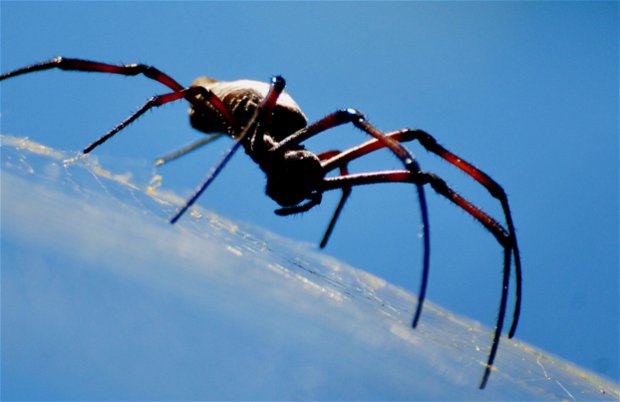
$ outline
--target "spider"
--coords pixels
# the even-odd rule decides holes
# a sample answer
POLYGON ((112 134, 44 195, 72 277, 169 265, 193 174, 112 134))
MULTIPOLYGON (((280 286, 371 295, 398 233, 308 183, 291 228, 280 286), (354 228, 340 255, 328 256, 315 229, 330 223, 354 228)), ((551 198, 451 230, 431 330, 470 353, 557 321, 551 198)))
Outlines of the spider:
POLYGON ((425 185, 430 185, 435 192, 449 200, 468 213, 496 238, 503 250, 503 274, 500 306, 492 343, 479 388, 484 389, 490 375, 499 344, 505 317, 511 264, 514 257, 516 285, 516 297, 512 322, 508 337, 513 338, 519 320, 521 300, 521 265, 514 225, 506 194, 502 187, 485 173, 440 145, 431 135, 420 129, 406 129, 385 133, 370 124, 362 113, 352 108, 338 110, 309 125, 303 111, 284 90, 285 80, 279 76, 273 77, 270 83, 251 80, 219 81, 204 77, 196 79, 191 86, 185 87, 155 67, 142 64, 115 65, 80 59, 57 57, 51 60, 31 65, 0 75, 0 81, 20 75, 55 68, 63 70, 106 73, 132 76, 141 74, 166 86, 173 91, 152 97, 134 113, 85 148, 83 152, 87 154, 113 136, 150 109, 171 102, 184 99, 190 103, 190 122, 193 127, 211 136, 158 161, 159 165, 181 156, 216 138, 227 135, 236 140, 185 203, 171 216, 170 223, 174 224, 195 202, 217 176, 241 146, 267 177, 266 194, 281 206, 274 213, 284 216, 307 211, 320 203, 324 192, 338 189, 343 192, 320 243, 321 248, 325 247, 341 212, 354 186, 382 183, 410 183, 416 187, 422 219, 423 237, 422 275, 417 304, 412 321, 413 329, 417 326, 425 299, 430 263, 430 234, 425 185), (483 186, 501 204, 507 228, 457 193, 440 176, 422 170, 413 155, 402 143, 417 140, 425 150, 438 156, 464 172, 483 186), (306 149, 302 143, 312 137, 343 124, 351 124, 371 137, 367 142, 343 151, 331 150, 316 154, 306 149), (385 147, 397 157, 404 169, 353 174, 348 173, 348 163, 385 147), (333 170, 338 170, 339 175, 326 177, 333 170))

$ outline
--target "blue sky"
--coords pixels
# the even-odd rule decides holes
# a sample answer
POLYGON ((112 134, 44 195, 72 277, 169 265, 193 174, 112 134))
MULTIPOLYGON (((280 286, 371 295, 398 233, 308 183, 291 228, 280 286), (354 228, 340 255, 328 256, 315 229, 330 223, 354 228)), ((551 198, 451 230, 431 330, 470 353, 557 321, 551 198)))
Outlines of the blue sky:
MULTIPOLYGON (((435 135, 443 145, 488 172, 509 194, 522 252, 524 275, 524 304, 518 338, 618 381, 618 199, 618 4, 613 2, 591 3, 424 3, 321 3, 111 2, 23 3, 1 2, 1 71, 5 71, 59 55, 119 63, 145 62, 156 66, 188 86, 196 76, 207 75, 221 79, 250 78, 264 80, 277 73, 287 78, 288 90, 312 121, 341 107, 357 107, 382 130, 419 127, 435 135)), ((153 95, 167 89, 142 77, 123 77, 51 71, 18 78, 2 84, 2 133, 28 137, 61 149, 79 149, 117 123, 153 95)), ((419 215, 414 189, 402 184, 356 188, 325 252, 414 292, 418 288, 420 264, 419 215)), ((499 298, 502 253, 492 237, 462 212, 428 190, 433 254, 428 298, 456 312, 493 326, 499 298)), ((277 205, 264 195, 262 173, 240 153, 198 203, 232 219, 254 223, 291 238, 318 243, 339 196, 326 196, 321 206, 302 216, 282 218, 272 214, 277 205)), ((132 165, 138 181, 150 178, 150 161, 174 148, 201 137, 187 125, 187 105, 179 102, 148 114, 95 153, 104 165, 132 165)), ((230 143, 225 140, 160 170, 166 187, 182 195, 190 193, 230 143)), ((500 207, 477 184, 413 144, 409 146, 425 169, 438 173, 468 198, 499 219, 500 207)), ((367 139, 353 128, 341 128, 307 142, 310 150, 344 149, 367 139)), ((350 166, 356 172, 399 168, 398 162, 386 152, 350 166)))

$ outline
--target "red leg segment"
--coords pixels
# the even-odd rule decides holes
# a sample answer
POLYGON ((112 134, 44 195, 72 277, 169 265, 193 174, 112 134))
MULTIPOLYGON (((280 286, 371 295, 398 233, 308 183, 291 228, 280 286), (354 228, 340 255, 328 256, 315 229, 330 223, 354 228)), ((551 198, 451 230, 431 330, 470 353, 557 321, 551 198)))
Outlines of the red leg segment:
POLYGON ((481 389, 485 387, 495 358, 500 339, 505 317, 510 274, 510 257, 512 250, 511 235, 495 220, 449 187, 445 181, 436 175, 424 172, 396 171, 388 171, 384 172, 356 174, 331 178, 325 178, 321 190, 326 191, 359 185, 363 185, 379 183, 391 183, 398 182, 411 183, 419 185, 429 184, 439 194, 450 200, 477 220, 494 235, 504 250, 504 261, 500 309, 497 320, 492 344, 483 376, 480 385, 481 389))
POLYGON ((221 102, 216 96, 206 89, 202 87, 192 87, 182 90, 152 97, 141 107, 135 112, 112 129, 83 149, 83 153, 88 153, 109 139, 127 126, 153 107, 158 107, 167 103, 182 99, 193 98, 198 95, 200 95, 207 100, 216 99, 221 102))
MULTIPOLYGON (((522 273, 520 257, 514 225, 507 197, 502 187, 485 173, 441 146, 431 135, 422 130, 403 129, 386 135, 388 137, 399 142, 418 140, 425 149, 439 156, 464 172, 484 186, 492 196, 500 201, 503 210, 512 247, 512 251, 515 263, 515 305, 511 327, 509 331, 509 338, 513 338, 519 320, 522 294, 522 273)), ((383 143, 374 139, 350 149, 331 158, 324 163, 325 169, 329 171, 341 165, 372 152, 385 147, 383 143)))
MULTIPOLYGON (((141 74, 148 78, 156 81, 170 88, 175 92, 183 92, 185 99, 198 108, 209 108, 202 102, 206 101, 210 105, 209 112, 214 112, 219 114, 224 121, 228 123, 231 131, 236 131, 238 127, 237 123, 228 109, 217 96, 207 90, 194 92, 190 91, 186 92, 187 88, 183 86, 171 77, 154 67, 142 64, 116 65, 80 59, 57 57, 51 60, 35 64, 0 75, 0 81, 20 75, 30 73, 57 68, 62 70, 71 71, 94 72, 133 76, 141 74), (204 101, 197 99, 195 95, 203 95, 204 101)), ((164 95, 165 96, 172 96, 172 94, 164 95)), ((174 100, 181 99, 176 97, 174 100)))
POLYGON ((179 91, 185 88, 172 78, 158 69, 154 67, 141 64, 115 65, 86 60, 60 57, 57 57, 51 60, 35 64, 0 75, 1 80, 28 73, 56 68, 63 70, 73 71, 94 72, 117 74, 131 76, 142 74, 149 78, 159 82, 175 91, 179 91))

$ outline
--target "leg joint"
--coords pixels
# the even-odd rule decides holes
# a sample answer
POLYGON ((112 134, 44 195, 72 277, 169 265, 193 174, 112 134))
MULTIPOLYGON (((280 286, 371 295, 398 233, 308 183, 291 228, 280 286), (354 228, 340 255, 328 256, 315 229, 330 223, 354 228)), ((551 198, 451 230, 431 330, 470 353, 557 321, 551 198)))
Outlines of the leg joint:
POLYGON ((337 112, 339 117, 345 122, 351 122, 356 125, 357 125, 366 121, 366 118, 363 113, 353 108, 349 108, 345 109, 342 109, 337 112))

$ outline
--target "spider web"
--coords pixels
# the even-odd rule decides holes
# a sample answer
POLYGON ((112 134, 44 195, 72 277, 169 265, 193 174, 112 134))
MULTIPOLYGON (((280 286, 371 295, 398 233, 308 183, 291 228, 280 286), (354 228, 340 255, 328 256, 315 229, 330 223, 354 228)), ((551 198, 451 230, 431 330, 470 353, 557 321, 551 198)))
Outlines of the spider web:
POLYGON ((172 227, 166 221, 183 199, 158 187, 162 180, 152 172, 136 172, 132 167, 105 169, 94 157, 53 149, 29 140, 5 135, 1 136, 2 283, 2 399, 230 399, 449 400, 619 400, 618 386, 522 342, 502 339, 495 368, 485 391, 477 390, 492 335, 489 329, 427 302, 419 328, 409 328, 416 297, 375 276, 320 253, 312 245, 291 241, 250 225, 232 222, 198 207, 172 227))

